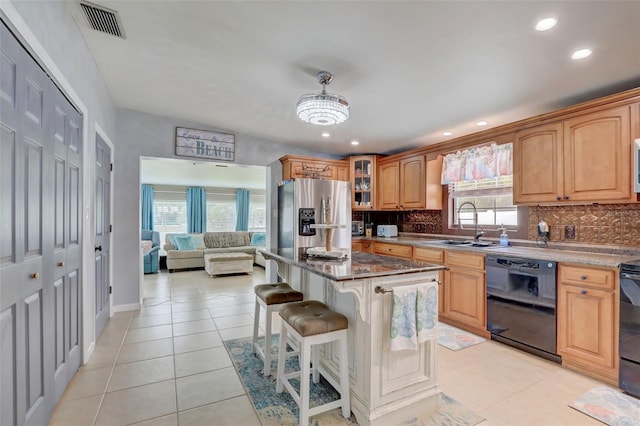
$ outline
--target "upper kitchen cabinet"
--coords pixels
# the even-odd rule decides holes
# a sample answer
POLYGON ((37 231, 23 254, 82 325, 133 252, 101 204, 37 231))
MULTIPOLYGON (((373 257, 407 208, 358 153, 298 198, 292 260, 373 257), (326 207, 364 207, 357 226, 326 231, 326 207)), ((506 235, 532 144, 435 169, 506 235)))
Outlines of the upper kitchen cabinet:
POLYGON ((373 155, 357 156, 350 157, 350 176, 352 196, 352 210, 371 210, 376 208, 376 178, 377 156, 373 155))
POLYGON ((424 154, 405 158, 388 162, 380 161, 379 174, 378 193, 380 197, 379 206, 382 209, 400 210, 401 209, 426 209, 426 167, 424 154))
POLYGON ((349 160, 336 160, 320 158, 287 155, 280 158, 283 167, 282 176, 283 180, 298 178, 308 178, 334 180, 349 181, 349 160))
POLYGON ((383 159, 379 161, 377 179, 378 193, 377 208, 393 210, 428 209, 441 209, 441 187, 439 183, 439 176, 442 163, 440 159, 427 162, 424 155, 415 155, 399 159, 391 160, 383 159), (427 165, 434 168, 427 171, 427 165), (429 187, 429 199, 427 196, 429 187))
POLYGON ((630 106, 623 106, 578 116, 558 122, 526 129, 516 133, 514 148, 514 202, 524 204, 588 202, 637 202, 637 195, 632 192, 631 169, 631 153, 630 106))
POLYGON ((556 201, 556 197, 563 193, 562 168, 562 147, 563 127, 561 122, 527 129, 516 133, 513 151, 513 187, 515 203, 534 203, 556 201))

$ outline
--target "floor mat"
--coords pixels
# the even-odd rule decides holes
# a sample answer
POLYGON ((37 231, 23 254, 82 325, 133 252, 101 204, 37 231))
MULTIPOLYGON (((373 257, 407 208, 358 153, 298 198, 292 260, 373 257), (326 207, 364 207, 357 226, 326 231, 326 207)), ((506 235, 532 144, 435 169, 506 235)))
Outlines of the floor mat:
MULTIPOLYGON (((275 390, 275 374, 277 366, 277 359, 272 359, 272 375, 267 377, 262 374, 262 361, 252 351, 252 338, 247 338, 223 341, 225 346, 231 357, 234 366, 263 425, 272 426, 297 425, 299 411, 296 403, 285 389, 280 395, 275 390)), ((484 418, 469 410, 453 399, 441 393, 437 410, 421 418, 408 419, 401 425, 416 426, 434 426, 438 425, 471 426, 482 422, 484 418)), ((310 400, 314 406, 338 399, 338 394, 328 382, 322 378, 318 384, 310 383, 312 396, 310 400)), ((346 419, 341 416, 340 408, 311 417, 311 424, 320 426, 347 425, 357 425, 355 418, 346 419)), ((298 364, 297 357, 290 357, 287 361, 287 370, 298 370, 298 364)), ((275 357, 277 349, 278 334, 273 339, 272 353, 275 357)), ((295 379, 290 381, 298 391, 299 385, 295 379)))
POLYGON ((438 344, 447 348, 455 351, 469 347, 486 341, 487 339, 481 337, 441 322, 438 323, 438 344))
POLYGON ((606 386, 597 386, 567 405, 610 426, 623 426, 640 424, 640 400, 634 398, 621 392, 606 386))

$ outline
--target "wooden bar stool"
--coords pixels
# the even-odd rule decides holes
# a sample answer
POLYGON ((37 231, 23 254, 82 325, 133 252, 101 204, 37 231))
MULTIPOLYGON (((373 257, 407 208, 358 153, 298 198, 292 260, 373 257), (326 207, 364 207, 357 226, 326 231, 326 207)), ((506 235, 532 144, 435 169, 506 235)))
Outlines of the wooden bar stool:
POLYGON ((350 399, 348 365, 347 336, 348 321, 345 316, 331 310, 323 303, 311 300, 286 304, 280 310, 280 315, 283 319, 281 329, 277 371, 276 392, 281 393, 284 386, 299 406, 299 425, 307 426, 311 416, 342 406, 342 415, 346 418, 350 418, 350 399), (320 373, 340 394, 340 399, 313 408, 309 407, 310 375, 312 373, 314 383, 318 383, 320 373), (327 372, 318 360, 318 345, 338 340, 340 348, 339 383, 327 372), (285 373, 285 363, 287 356, 286 348, 288 337, 294 337, 300 344, 299 357, 300 371, 285 373), (300 392, 299 395, 288 380, 295 377, 300 377, 300 392))
POLYGON ((303 300, 303 294, 295 290, 285 283, 277 283, 273 284, 264 284, 256 286, 254 289, 256 296, 253 336, 253 352, 257 354, 264 362, 264 376, 270 376, 271 358, 272 332, 272 314, 278 311, 282 305, 287 303, 301 301, 303 300), (265 343, 264 350, 258 345, 260 312, 261 307, 265 309, 266 314, 265 335, 265 343))

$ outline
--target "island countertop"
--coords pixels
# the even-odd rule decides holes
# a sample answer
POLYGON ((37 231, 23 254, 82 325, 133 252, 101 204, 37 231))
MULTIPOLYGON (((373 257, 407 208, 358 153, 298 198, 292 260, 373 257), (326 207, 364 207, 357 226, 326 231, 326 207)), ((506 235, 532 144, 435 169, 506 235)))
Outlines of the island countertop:
POLYGON ((306 253, 307 248, 300 248, 296 250, 288 248, 272 248, 270 249, 258 249, 267 259, 272 259, 294 265, 335 281, 342 281, 398 275, 441 270, 446 267, 440 265, 359 252, 350 252, 348 258, 341 260, 309 256, 306 253))

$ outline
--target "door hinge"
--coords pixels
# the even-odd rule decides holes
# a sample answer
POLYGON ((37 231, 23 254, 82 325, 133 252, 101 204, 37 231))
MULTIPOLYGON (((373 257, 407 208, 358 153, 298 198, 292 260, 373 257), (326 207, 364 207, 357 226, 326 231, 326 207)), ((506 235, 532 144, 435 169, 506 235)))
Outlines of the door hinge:
POLYGON ((110 224, 109 227, 109 232, 112 233, 112 224, 110 224))
POLYGON ((109 286, 109 294, 112 294, 112 286, 109 286))
POLYGON ((110 171, 113 171, 113 163, 110 163, 110 171))

